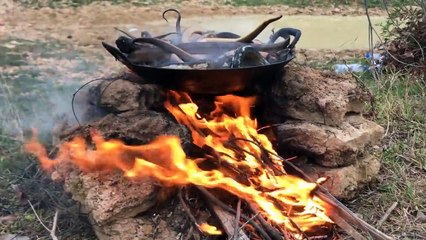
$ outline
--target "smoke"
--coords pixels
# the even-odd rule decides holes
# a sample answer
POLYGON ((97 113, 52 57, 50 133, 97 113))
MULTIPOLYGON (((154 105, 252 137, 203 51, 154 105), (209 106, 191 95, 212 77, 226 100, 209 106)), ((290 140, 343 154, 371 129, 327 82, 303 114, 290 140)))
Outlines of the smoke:
MULTIPOLYGON (((13 92, 5 92, 5 88, 16 90, 17 86, 11 87, 3 85, 1 93, 3 98, 0 101, 4 102, 1 107, 3 114, 1 123, 1 127, 4 133, 15 137, 22 140, 26 132, 32 129, 37 129, 39 135, 44 139, 49 137, 56 127, 76 125, 76 121, 73 115, 71 104, 72 97, 76 89, 79 85, 77 82, 68 86, 47 86, 55 84, 50 81, 43 85, 39 84, 34 84, 31 91, 13 92)), ((89 104, 87 97, 88 90, 84 90, 78 95, 76 103, 75 107, 77 114, 89 104)), ((24 87, 20 86, 21 90, 24 87)))
MULTIPOLYGON (((0 134, 10 136, 22 140, 27 131, 35 128, 43 139, 49 139, 55 128, 76 125, 77 123, 73 115, 71 103, 74 93, 83 83, 105 74, 107 72, 111 73, 111 68, 102 67, 100 58, 74 49, 70 46, 55 42, 33 42, 17 39, 7 42, 9 46, 13 44, 17 46, 9 49, 0 47, 5 54, 4 64, 0 70, 0 112, 0 134)), ((89 85, 76 95, 75 108, 77 114, 84 123, 82 116, 92 104, 89 100, 89 89, 91 85, 89 85)))

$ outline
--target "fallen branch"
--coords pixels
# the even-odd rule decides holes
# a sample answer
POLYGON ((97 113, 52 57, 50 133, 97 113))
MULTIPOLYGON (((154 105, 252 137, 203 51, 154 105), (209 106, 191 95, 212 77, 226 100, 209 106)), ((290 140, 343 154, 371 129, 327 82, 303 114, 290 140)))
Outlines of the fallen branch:
POLYGON ((362 236, 362 235, 343 219, 338 215, 332 212, 331 214, 330 212, 330 218, 332 218, 335 223, 341 228, 349 235, 354 239, 357 240, 362 240, 366 239, 366 238, 362 236))
POLYGON ((182 239, 186 240, 190 240, 193 236, 194 231, 194 227, 195 226, 191 225, 185 238, 182 239))
POLYGON ((241 225, 240 230, 242 230, 246 225, 251 223, 254 219, 258 217, 260 213, 258 213, 254 215, 250 218, 243 224, 241 225))
MULTIPOLYGON (((331 213, 329 217, 340 227, 346 231, 351 236, 356 239, 365 239, 353 226, 367 234, 375 239, 382 240, 391 240, 392 238, 388 236, 359 218, 351 211, 330 194, 327 189, 318 184, 318 188, 313 192, 315 194, 326 203, 329 205, 330 211, 331 213)), ((272 152, 265 148, 259 143, 255 141, 249 139, 239 138, 235 138, 231 140, 247 141, 259 147, 263 152, 274 156, 280 159, 298 173, 299 173, 304 180, 311 182, 315 182, 299 168, 291 162, 283 158, 276 153, 272 152)), ((281 171, 276 175, 281 175, 286 174, 285 172, 281 171)), ((279 169, 275 169, 274 173, 275 171, 279 169)), ((233 213, 235 211, 232 209, 233 213)), ((269 236, 271 234, 266 234, 269 236)))
MULTIPOLYGON (((291 224, 298 230, 299 234, 304 238, 301 239, 309 240, 309 238, 306 234, 306 233, 302 231, 300 227, 293 221, 291 217, 288 216, 288 218, 291 224)), ((357 238, 356 240, 358 240, 357 238)))
MULTIPOLYGON (((320 199, 329 204, 332 209, 330 212, 334 213, 330 217, 336 224, 343 223, 340 219, 337 219, 337 216, 346 221, 348 221, 349 224, 357 227, 375 239, 382 240, 391 240, 393 239, 375 228, 358 217, 350 210, 339 201, 333 196, 323 186, 319 185, 315 193, 320 199)), ((285 160, 286 159, 281 158, 287 165, 291 167, 301 175, 306 181, 315 182, 308 176, 299 168, 294 164, 285 160)), ((348 227, 344 225, 342 226, 338 225, 343 229, 348 227)))

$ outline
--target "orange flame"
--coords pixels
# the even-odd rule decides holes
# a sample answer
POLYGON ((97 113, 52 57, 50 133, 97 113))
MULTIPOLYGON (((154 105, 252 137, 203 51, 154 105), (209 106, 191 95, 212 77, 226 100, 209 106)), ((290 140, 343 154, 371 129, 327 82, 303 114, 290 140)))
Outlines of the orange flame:
MULTIPOLYGON (((221 160, 245 173, 248 182, 242 183, 236 178, 221 171, 221 163, 217 163, 218 169, 207 170, 201 169, 197 162, 187 157, 180 144, 179 138, 172 136, 160 136, 149 144, 140 146, 129 146, 118 140, 105 140, 96 132, 92 132, 93 148, 89 148, 84 139, 79 137, 62 144, 55 159, 48 158, 45 148, 39 143, 35 137, 25 145, 26 150, 39 158, 43 168, 48 170, 61 163, 70 162, 76 165, 83 171, 110 170, 120 169, 129 178, 137 178, 147 176, 156 178, 165 185, 183 185, 192 184, 209 188, 219 188, 229 192, 255 205, 266 218, 289 231, 295 232, 299 230, 306 231, 325 224, 333 222, 327 217, 327 210, 323 201, 311 193, 316 189, 317 184, 307 182, 297 177, 285 174, 283 166, 272 147, 272 144, 265 135, 256 132, 257 122, 250 118, 250 108, 254 103, 255 99, 230 96, 217 97, 215 110, 210 113, 209 120, 198 115, 198 106, 192 102, 188 95, 170 92, 170 100, 165 103, 166 108, 172 113, 179 122, 189 127, 192 133, 194 143, 200 147, 208 146, 218 153, 221 160), (268 159, 270 163, 266 164, 258 159, 268 159), (172 105, 171 101, 178 102, 177 106, 172 105), (230 110, 234 116, 224 113, 230 110)), ((200 225, 207 232, 215 232, 212 228, 200 225)))
POLYGON ((217 227, 210 225, 207 223, 202 223, 199 227, 200 230, 210 235, 222 235, 222 232, 221 231, 217 229, 217 227))

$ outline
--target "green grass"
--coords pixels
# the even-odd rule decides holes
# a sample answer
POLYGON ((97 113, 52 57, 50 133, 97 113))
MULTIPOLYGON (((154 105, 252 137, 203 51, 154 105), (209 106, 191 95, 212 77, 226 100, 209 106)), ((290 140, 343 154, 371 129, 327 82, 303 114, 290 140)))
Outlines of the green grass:
POLYGON ((79 207, 64 191, 61 184, 52 182, 48 176, 39 169, 37 161, 22 152, 22 146, 25 136, 31 126, 41 127, 43 139, 48 143, 53 122, 52 110, 69 107, 69 102, 62 103, 63 99, 60 95, 70 94, 80 85, 78 77, 71 82, 60 82, 63 68, 73 71, 76 66, 80 72, 92 72, 97 69, 89 65, 79 51, 70 51, 70 46, 57 42, 26 41, 19 39, 7 39, 2 42, 0 59, 2 70, 0 76, 0 140, 0 218, 9 217, 15 219, 7 224, 0 224, 0 235, 10 233, 41 239, 50 239, 49 234, 38 221, 28 202, 32 203, 41 219, 45 224, 51 227, 55 211, 59 210, 59 217, 57 233, 63 239, 89 239, 94 236, 86 217, 79 214, 79 207), (64 61, 71 66, 47 66, 43 61, 53 62, 64 61))
POLYGON ((415 217, 418 211, 426 211, 426 201, 424 197, 426 193, 426 120, 426 86, 421 77, 416 77, 406 73, 389 72, 381 76, 380 81, 376 81, 368 74, 361 75, 361 79, 372 91, 376 99, 376 108, 377 116, 375 120, 385 128, 386 133, 383 142, 383 151, 379 156, 382 161, 382 167, 377 183, 361 192, 359 197, 349 204, 356 212, 361 214, 369 223, 376 223, 382 217, 385 212, 394 202, 398 202, 398 206, 392 213, 389 218, 381 227, 384 232, 395 235, 399 239, 425 239, 426 225, 415 221, 415 217))
MULTIPOLYGON (((375 98, 375 106, 374 110, 376 117, 371 119, 385 128, 385 136, 382 142, 383 150, 377 157, 381 158, 382 165, 380 173, 376 182, 359 192, 359 196, 346 204, 355 212, 360 214, 366 221, 374 225, 380 220, 386 211, 395 201, 399 203, 388 219, 379 229, 388 234, 394 235, 397 239, 426 239, 426 224, 414 221, 418 211, 426 212, 426 154, 426 84, 423 78, 404 72, 385 71, 377 82, 370 73, 357 74, 358 78, 371 92, 375 98)), ((308 62, 309 66, 319 69, 330 70, 334 64, 345 62, 338 59, 320 59, 308 62)), ((352 59, 348 59, 346 63, 366 63, 365 59, 356 56, 352 59)), ((371 107, 365 110, 370 111, 371 107)))

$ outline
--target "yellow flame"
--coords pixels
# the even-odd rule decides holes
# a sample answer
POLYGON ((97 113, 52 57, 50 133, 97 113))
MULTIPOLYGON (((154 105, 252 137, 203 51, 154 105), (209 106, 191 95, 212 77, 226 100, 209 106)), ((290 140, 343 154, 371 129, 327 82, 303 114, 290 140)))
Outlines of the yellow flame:
POLYGON ((206 233, 210 235, 221 235, 223 234, 222 231, 221 231, 214 226, 210 225, 207 223, 202 223, 199 227, 199 228, 201 231, 206 233))
POLYGON ((297 233, 299 229, 307 231, 319 226, 332 222, 327 215, 326 204, 320 199, 314 196, 313 192, 317 187, 317 183, 307 182, 300 178, 285 173, 281 160, 277 157, 271 143, 266 136, 256 131, 257 125, 256 120, 250 118, 250 109, 254 102, 255 98, 243 98, 230 95, 216 98, 215 108, 206 119, 198 115, 198 107, 187 95, 171 92, 169 101, 165 103, 166 108, 172 113, 179 122, 189 127, 192 133, 194 143, 201 147, 208 146, 217 152, 221 161, 216 163, 217 168, 206 170, 199 167, 199 162, 188 158, 181 147, 179 138, 174 136, 160 136, 149 144, 138 146, 129 146, 118 140, 104 140, 100 134, 93 132, 92 137, 94 148, 89 148, 83 138, 77 137, 70 141, 62 144, 55 159, 50 159, 43 145, 39 143, 35 137, 25 145, 27 151, 36 155, 45 169, 52 169, 55 165, 70 161, 84 171, 113 170, 121 170, 125 176, 134 179, 146 176, 154 177, 167 186, 192 184, 208 188, 219 188, 235 195, 256 206, 264 217, 286 230, 297 233), (225 163, 234 168, 238 169, 241 175, 235 176, 221 169, 226 168, 225 163), (262 159, 270 161, 268 165, 262 159), (172 105, 173 100, 178 105, 172 105))

